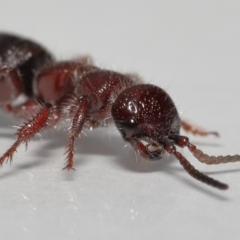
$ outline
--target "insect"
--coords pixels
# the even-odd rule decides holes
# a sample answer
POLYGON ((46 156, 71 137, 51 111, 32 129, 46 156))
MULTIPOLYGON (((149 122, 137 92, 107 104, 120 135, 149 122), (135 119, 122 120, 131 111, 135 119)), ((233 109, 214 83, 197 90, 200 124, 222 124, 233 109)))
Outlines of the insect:
POLYGON ((207 164, 216 164, 240 161, 240 155, 228 156, 210 156, 204 153, 191 143, 187 137, 180 135, 180 128, 198 135, 218 134, 214 132, 207 132, 196 128, 180 119, 178 112, 170 96, 160 87, 149 84, 143 84, 138 76, 131 74, 124 74, 99 68, 94 65, 88 58, 83 57, 76 60, 59 62, 43 47, 37 43, 18 36, 2 33, 0 37, 0 105, 2 109, 20 118, 25 119, 25 123, 19 127, 16 133, 16 140, 13 144, 0 158, 1 165, 9 160, 12 161, 14 153, 21 144, 27 145, 32 138, 41 131, 55 126, 63 120, 69 120, 70 124, 66 144, 66 162, 63 169, 74 169, 74 151, 75 139, 79 137, 83 129, 92 129, 97 127, 106 126, 113 122, 119 131, 123 139, 131 145, 138 155, 149 160, 159 160, 167 154, 174 155, 189 175, 201 182, 222 190, 227 189, 228 185, 211 178, 195 169, 185 157, 178 151, 177 147, 183 148, 187 147, 196 159, 207 164), (26 100, 20 104, 16 101, 20 95, 24 95, 26 100))

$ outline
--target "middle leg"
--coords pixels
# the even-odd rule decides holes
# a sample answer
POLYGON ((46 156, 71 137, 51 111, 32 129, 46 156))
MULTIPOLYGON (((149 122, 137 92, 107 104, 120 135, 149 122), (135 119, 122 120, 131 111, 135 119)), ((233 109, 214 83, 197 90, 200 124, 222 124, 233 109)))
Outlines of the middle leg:
POLYGON ((0 157, 0 165, 1 165, 9 160, 12 161, 13 155, 16 151, 19 145, 23 143, 25 144, 27 149, 28 142, 34 137, 34 136, 47 127, 51 127, 57 123, 57 119, 54 117, 58 115, 57 112, 59 111, 53 106, 49 104, 45 104, 40 107, 40 109, 36 114, 32 116, 18 129, 16 134, 17 138, 17 139, 13 145, 0 157))

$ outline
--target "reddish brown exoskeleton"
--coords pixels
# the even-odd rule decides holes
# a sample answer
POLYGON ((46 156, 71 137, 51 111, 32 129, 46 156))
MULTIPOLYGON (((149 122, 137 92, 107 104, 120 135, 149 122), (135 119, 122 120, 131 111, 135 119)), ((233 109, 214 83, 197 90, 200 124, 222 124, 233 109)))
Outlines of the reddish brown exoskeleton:
POLYGON ((0 33, 0 104, 3 109, 27 121, 17 131, 17 140, 0 158, 1 165, 8 160, 12 161, 13 155, 19 145, 23 143, 27 145, 31 138, 46 128, 53 127, 62 120, 70 119, 71 123, 67 137, 66 154, 66 164, 64 169, 74 169, 74 140, 79 136, 83 129, 91 129, 97 127, 106 126, 113 121, 124 139, 128 142, 140 156, 152 160, 159 160, 167 153, 174 155, 189 174, 196 179, 216 188, 225 190, 228 186, 207 176, 195 169, 181 153, 177 150, 176 146, 183 148, 187 147, 194 156, 200 161, 207 164, 216 164, 229 162, 240 161, 240 155, 215 157, 205 154, 190 143, 187 137, 180 135, 180 126, 187 131, 200 135, 217 134, 216 132, 209 132, 203 131, 181 120, 172 99, 164 90, 156 86, 148 84, 142 84, 137 76, 129 74, 123 74, 98 68, 85 58, 81 58, 76 61, 56 62, 49 52, 38 44, 20 37, 0 33), (20 104, 14 103, 19 95, 25 95, 26 101, 20 104))

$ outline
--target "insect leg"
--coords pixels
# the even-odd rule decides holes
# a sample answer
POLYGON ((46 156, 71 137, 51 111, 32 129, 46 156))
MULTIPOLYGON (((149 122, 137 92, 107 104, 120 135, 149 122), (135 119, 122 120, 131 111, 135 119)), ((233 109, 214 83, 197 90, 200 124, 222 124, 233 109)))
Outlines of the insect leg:
POLYGON ((69 170, 72 169, 74 170, 73 166, 74 160, 74 147, 75 139, 78 137, 82 130, 86 117, 88 106, 88 101, 86 97, 82 97, 75 99, 74 105, 71 111, 74 111, 71 126, 68 134, 66 150, 67 157, 66 158, 66 164, 63 170, 65 169, 69 170))
POLYGON ((214 135, 218 137, 219 137, 219 136, 218 132, 214 131, 206 131, 195 125, 186 121, 182 120, 181 121, 181 125, 183 129, 187 132, 192 133, 194 135, 206 136, 209 135, 214 135))
POLYGON ((16 134, 17 138, 17 139, 13 145, 0 157, 0 165, 1 165, 6 161, 10 160, 11 163, 12 159, 14 153, 17 149, 20 144, 25 143, 27 149, 28 142, 31 140, 32 136, 33 137, 47 126, 52 126, 53 122, 55 123, 54 119, 55 113, 55 108, 51 106, 53 105, 47 104, 43 106, 42 106, 38 113, 27 121, 18 129, 16 134))

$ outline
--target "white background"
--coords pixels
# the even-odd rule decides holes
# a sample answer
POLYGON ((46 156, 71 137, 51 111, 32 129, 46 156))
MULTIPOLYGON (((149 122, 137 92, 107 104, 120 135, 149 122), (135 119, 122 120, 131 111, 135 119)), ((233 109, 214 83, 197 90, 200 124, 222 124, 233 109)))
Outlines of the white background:
MULTIPOLYGON (((210 176, 229 184, 229 191, 219 191, 196 181, 187 174, 173 157, 154 163, 136 162, 134 151, 130 147, 124 148, 125 144, 115 129, 111 128, 108 132, 104 129, 88 132, 86 137, 77 141, 76 160, 76 172, 62 172, 66 134, 63 130, 46 132, 42 141, 37 139, 31 142, 27 152, 22 146, 15 155, 12 166, 4 165, 0 172, 0 239, 58 239, 138 239, 239 239, 240 233, 240 163, 215 166, 207 166, 198 162, 185 150, 181 151, 191 162, 197 168, 210 176)), ((90 53, 98 66, 123 72, 137 72, 145 79, 146 83, 153 83, 167 90, 174 100, 183 119, 187 119, 206 129, 220 131, 221 138, 210 137, 204 138, 189 136, 191 140, 207 153, 215 155, 240 153, 239 141, 240 125, 240 93, 240 1, 191 1, 128 1, 80 1, 51 1, 47 0, 35 1, 0 1, 0 30, 22 35, 36 40, 44 45, 60 59, 71 58, 82 53, 90 53)), ((14 141, 12 125, 17 125, 19 121, 0 111, 0 152, 3 153, 14 141)))

